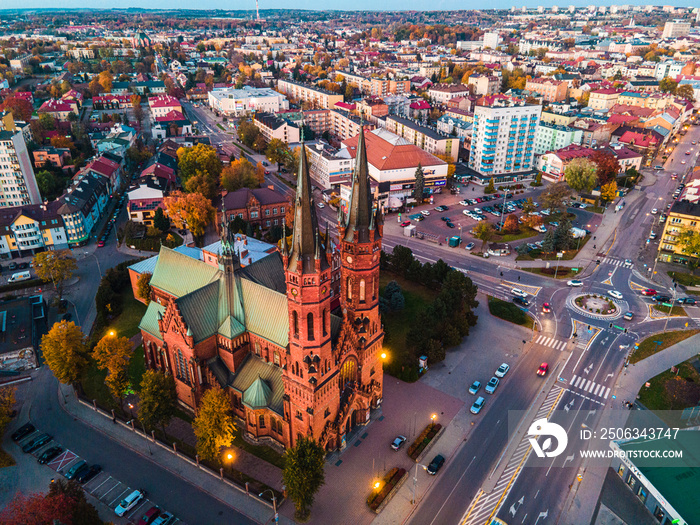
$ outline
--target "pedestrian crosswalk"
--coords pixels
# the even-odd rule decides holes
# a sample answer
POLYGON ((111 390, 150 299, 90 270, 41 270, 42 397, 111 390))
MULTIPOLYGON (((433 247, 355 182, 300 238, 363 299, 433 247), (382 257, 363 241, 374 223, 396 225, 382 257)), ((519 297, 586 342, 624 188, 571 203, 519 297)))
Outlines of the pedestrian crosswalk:
POLYGON ((566 348, 567 341, 560 341, 554 338, 543 336, 545 335, 541 335, 536 339, 535 343, 541 345, 556 349, 557 350, 562 351, 566 348))
POLYGON ((624 260, 619 260, 612 257, 606 257, 602 259, 601 260, 601 264, 609 264, 609 265, 618 267, 621 266, 629 266, 627 265, 626 265, 624 260))
POLYGON ((605 385, 599 384, 580 376, 574 375, 570 382, 570 387, 579 389, 596 397, 600 397, 607 400, 611 389, 605 385))

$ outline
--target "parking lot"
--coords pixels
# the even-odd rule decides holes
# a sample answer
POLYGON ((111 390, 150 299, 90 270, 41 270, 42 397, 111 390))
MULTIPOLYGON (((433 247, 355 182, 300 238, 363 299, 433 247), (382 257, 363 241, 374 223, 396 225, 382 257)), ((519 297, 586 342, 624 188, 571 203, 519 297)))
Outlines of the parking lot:
MULTIPOLYGON (((138 522, 148 511, 157 505, 148 499, 148 495, 143 487, 131 487, 114 478, 107 472, 96 468, 97 474, 82 483, 85 492, 114 511, 123 499, 135 490, 142 491, 146 495, 120 518, 114 513, 111 521, 116 524, 129 524, 138 522)), ((84 460, 69 449, 64 447, 49 437, 43 444, 30 452, 38 460, 47 451, 56 447, 60 447, 61 451, 51 459, 47 461, 45 466, 64 476, 84 460)), ((158 525, 179 525, 184 522, 159 508, 160 520, 146 522, 149 523, 158 523, 158 525)), ((34 441, 44 435, 38 428, 15 442, 21 448, 30 446, 34 441)), ((82 481, 81 474, 89 470, 85 468, 75 473, 75 481, 82 481)))

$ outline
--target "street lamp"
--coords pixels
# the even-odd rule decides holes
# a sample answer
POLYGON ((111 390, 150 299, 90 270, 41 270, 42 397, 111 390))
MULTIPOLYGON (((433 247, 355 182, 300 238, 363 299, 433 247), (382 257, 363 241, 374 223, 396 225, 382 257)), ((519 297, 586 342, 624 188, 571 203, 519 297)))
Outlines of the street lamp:
POLYGON ((435 421, 437 418, 437 414, 433 413, 435 414, 432 414, 430 420, 431 418, 431 424, 435 425, 435 421))
POLYGON ((558 252, 557 255, 557 263, 555 271, 555 277, 554 275, 555 280, 557 278, 558 268, 560 261, 563 256, 564 252, 558 252))
POLYGON ((506 199, 508 194, 510 190, 511 189, 507 188, 504 191, 504 195, 502 211, 501 218, 501 224, 503 224, 503 221, 505 209, 506 199))
POLYGON ((277 512, 276 501, 276 497, 274 493, 271 489, 266 489, 258 495, 262 498, 262 497, 264 493, 269 491, 271 493, 272 497, 273 508, 274 514, 274 521, 276 524, 279 523, 279 517, 277 512))
POLYGON ((413 483, 412 500, 412 504, 416 504, 416 498, 417 478, 417 469, 420 465, 424 470, 427 470, 427 466, 426 466, 422 464, 416 463, 416 467, 414 471, 413 483))

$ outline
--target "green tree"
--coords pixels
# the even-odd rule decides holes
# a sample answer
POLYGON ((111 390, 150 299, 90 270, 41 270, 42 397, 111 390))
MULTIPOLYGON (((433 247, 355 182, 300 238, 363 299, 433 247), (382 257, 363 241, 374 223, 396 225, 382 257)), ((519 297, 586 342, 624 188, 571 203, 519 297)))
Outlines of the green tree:
POLYGON ((54 324, 50 330, 41 338, 41 347, 43 358, 51 371, 61 383, 75 386, 80 380, 89 365, 89 352, 83 332, 72 322, 63 320, 54 324))
POLYGON ((495 233, 493 227, 489 223, 485 221, 480 221, 474 228, 474 234, 476 238, 482 241, 482 245, 481 249, 483 253, 485 248, 488 241, 492 239, 495 233))
POLYGON ((580 193, 589 193, 596 186, 597 182, 596 165, 591 161, 585 158, 575 158, 565 168, 564 172, 566 181, 572 189, 580 193))
POLYGON ((219 386, 207 390, 202 397, 198 410, 198 414, 192 425, 197 440, 196 445, 197 452, 201 458, 214 461, 221 462, 219 454, 222 447, 227 447, 232 444, 235 427, 230 408, 230 401, 227 395, 219 386))
POLYGON ((58 294, 59 298, 62 298, 63 292, 63 287, 66 280, 70 279, 77 268, 76 262, 70 250, 60 250, 56 251, 47 251, 36 254, 33 258, 33 265, 38 277, 45 282, 52 282, 58 294))
POLYGON ((284 142, 279 139, 273 138, 268 144, 265 151, 265 155, 270 162, 277 164, 277 168, 279 169, 280 165, 284 160, 290 153, 288 146, 284 142))
POLYGON ((59 196, 63 188, 62 181, 53 173, 43 169, 35 174, 36 181, 43 200, 53 200, 58 196, 59 196))
POLYGON ((420 162, 415 172, 415 178, 413 192, 413 197, 420 205, 423 201, 424 185, 425 184, 424 173, 420 162))
POLYGON ((677 237, 678 245, 682 248, 682 252, 687 255, 697 258, 700 256, 700 232, 691 228, 686 227, 682 228, 677 237))
POLYGON ((153 220, 153 225, 157 228, 163 232, 166 232, 170 230, 170 220, 165 214, 163 208, 158 207, 155 212, 153 220))
POLYGON ((283 471, 283 481, 289 496, 296 506, 295 518, 302 520, 307 520, 317 492, 325 482, 324 466, 325 462, 325 450, 313 438, 302 436, 292 448, 287 449, 285 456, 285 467, 283 471))
POLYGON ((484 191, 485 194, 492 194, 496 192, 493 178, 491 178, 487 186, 484 191))
POLYGON ((5 429, 13 417, 14 407, 16 401, 15 396, 16 388, 11 386, 8 386, 0 388, 0 437, 2 437, 5 429))
POLYGON ((213 147, 201 143, 191 147, 186 148, 182 147, 177 150, 178 162, 178 166, 183 184, 187 189, 187 183, 189 179, 198 175, 203 177, 207 180, 216 183, 223 168, 217 152, 213 147))
POLYGON ((678 86, 678 82, 669 77, 664 77, 659 83, 659 90, 662 92, 670 93, 672 94, 676 92, 678 86))
POLYGON ((245 158, 241 158, 233 162, 222 171, 221 176, 221 186, 229 191, 235 191, 243 187, 254 189, 259 187, 259 183, 256 171, 256 167, 245 158))
POLYGON ((260 129, 252 122, 248 120, 244 120, 238 123, 237 132, 238 136, 243 143, 251 149, 256 139, 260 134, 260 129))
POLYGON ((566 183, 564 182, 558 182, 548 187, 541 197, 544 208, 550 210, 554 213, 559 213, 565 208, 565 200, 569 197, 570 191, 566 183))
POLYGON ((680 97, 691 103, 695 103, 695 99, 693 86, 690 84, 682 84, 677 87, 675 94, 680 97))
POLYGON ((124 394, 129 384, 128 369, 131 358, 133 354, 132 343, 127 337, 118 337, 112 331, 106 335, 98 342, 93 351, 93 357, 97 363, 99 368, 108 372, 105 382, 113 396, 118 399, 121 407, 124 394))
POLYGON ((617 192, 617 183, 613 180, 606 184, 601 187, 601 198, 605 201, 610 202, 616 198, 617 192))
POLYGON ((144 374, 141 381, 139 395, 139 410, 138 415, 145 427, 150 429, 160 425, 165 435, 165 427, 175 414, 177 406, 177 396, 175 383, 173 377, 169 374, 167 375, 159 371, 151 370, 147 370, 144 374))
POLYGON ((138 297, 144 300, 146 304, 150 304, 152 289, 150 285, 150 281, 152 277, 152 274, 148 272, 143 272, 139 277, 137 281, 137 291, 138 297))

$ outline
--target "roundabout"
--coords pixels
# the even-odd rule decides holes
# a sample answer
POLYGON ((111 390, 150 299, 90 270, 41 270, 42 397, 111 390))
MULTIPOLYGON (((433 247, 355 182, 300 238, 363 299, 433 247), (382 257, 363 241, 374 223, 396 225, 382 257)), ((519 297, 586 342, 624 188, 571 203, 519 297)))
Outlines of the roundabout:
POLYGON ((575 294, 568 297, 566 303, 568 308, 584 316, 595 319, 606 320, 613 320, 622 316, 623 312, 622 306, 609 297, 597 293, 587 294, 575 294))

